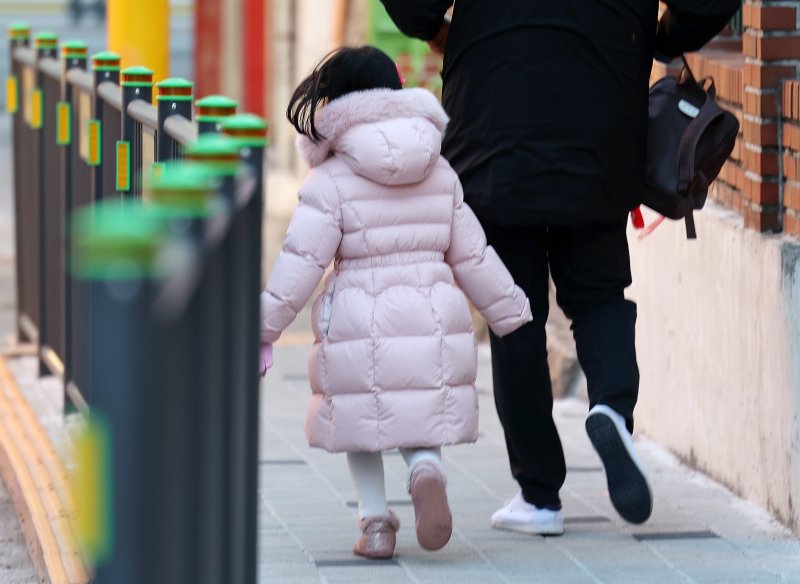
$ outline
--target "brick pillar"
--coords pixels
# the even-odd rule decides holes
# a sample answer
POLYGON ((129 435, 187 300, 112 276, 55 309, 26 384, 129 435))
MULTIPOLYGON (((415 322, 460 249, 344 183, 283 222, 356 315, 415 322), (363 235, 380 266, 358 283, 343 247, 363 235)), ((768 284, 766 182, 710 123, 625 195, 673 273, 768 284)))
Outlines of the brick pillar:
POLYGON ((800 1, 758 2, 747 0, 743 8, 743 36, 742 49, 746 60, 743 75, 744 86, 742 164, 745 174, 743 211, 746 225, 762 232, 782 231, 781 212, 779 208, 778 121, 778 103, 780 99, 780 80, 795 76, 800 62, 800 32, 798 28, 798 9, 800 1))

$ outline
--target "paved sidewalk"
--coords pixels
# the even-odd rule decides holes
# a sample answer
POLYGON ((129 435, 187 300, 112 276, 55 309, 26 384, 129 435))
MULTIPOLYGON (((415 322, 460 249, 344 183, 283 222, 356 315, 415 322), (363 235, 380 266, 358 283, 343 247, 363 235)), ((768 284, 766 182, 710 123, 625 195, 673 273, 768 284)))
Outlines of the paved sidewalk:
POLYGON ((655 499, 654 515, 645 526, 629 526, 620 520, 610 504, 600 463, 582 429, 586 407, 580 400, 558 401, 555 414, 567 455, 568 477, 562 494, 567 523, 564 537, 546 538, 499 532, 488 527, 490 514, 516 491, 507 466, 502 431, 493 406, 488 346, 481 346, 479 380, 481 411, 479 443, 443 450, 456 529, 449 545, 437 554, 422 551, 415 542, 413 510, 404 487, 405 465, 395 451, 386 455, 387 494, 401 521, 396 560, 387 563, 358 559, 350 550, 358 535, 353 491, 344 457, 309 448, 303 435, 303 420, 309 393, 306 366, 308 346, 276 346, 275 365, 262 385, 261 487, 259 582, 300 583, 448 582, 471 583, 723 583, 800 582, 800 542, 756 506, 739 499, 718 484, 678 463, 668 452, 639 436, 636 442, 651 476, 655 499))

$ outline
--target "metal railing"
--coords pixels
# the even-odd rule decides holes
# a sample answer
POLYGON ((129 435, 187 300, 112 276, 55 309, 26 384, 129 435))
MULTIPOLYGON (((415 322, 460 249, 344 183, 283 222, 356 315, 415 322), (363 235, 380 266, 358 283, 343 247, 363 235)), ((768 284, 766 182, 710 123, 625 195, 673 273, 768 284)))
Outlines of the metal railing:
POLYGON ((110 198, 126 196, 139 197, 146 191, 154 164, 182 158, 184 147, 198 138, 198 126, 192 122, 191 83, 181 80, 167 80, 164 87, 183 94, 159 96, 159 108, 152 106, 152 72, 135 67, 131 89, 120 85, 120 59, 112 53, 94 54, 89 72, 87 51, 76 43, 64 47, 62 59, 54 42, 31 48, 26 39, 11 39, 12 73, 17 82, 20 108, 13 118, 16 219, 17 229, 18 338, 39 344, 40 372, 63 377, 67 405, 85 408, 90 399, 88 322, 86 290, 70 278, 64 250, 69 248, 70 237, 66 229, 66 217, 77 208, 110 198))
POLYGON ((254 176, 220 182, 216 189, 188 165, 170 170, 153 184, 153 198, 158 201, 183 189, 187 199, 206 198, 203 206, 169 210, 166 217, 157 215, 160 243, 143 254, 139 235, 125 239, 131 229, 137 230, 136 212, 125 208, 113 212, 126 214, 126 229, 117 236, 111 249, 103 238, 79 231, 76 236, 92 248, 82 254, 102 258, 81 279, 91 290, 93 418, 113 429, 114 439, 107 442, 112 459, 129 461, 111 471, 112 500, 125 503, 114 505, 114 562, 97 562, 96 583, 255 583, 258 377, 257 345, 260 244, 260 227, 249 219, 260 214, 261 203, 254 176), (131 266, 139 262, 139 270, 119 272, 119 265, 131 266))
POLYGON ((20 338, 39 345, 40 373, 63 377, 66 407, 89 413, 89 425, 106 424, 109 431, 95 435, 97 451, 107 451, 109 464, 97 461, 92 476, 104 477, 104 486, 87 491, 104 493, 109 505, 93 499, 94 517, 111 514, 106 534, 83 552, 94 559, 95 583, 255 583, 258 451, 258 359, 265 134, 266 124, 253 116, 205 117, 198 102, 199 125, 193 119, 191 84, 179 79, 158 83, 157 107, 152 105, 152 72, 138 66, 120 71, 118 56, 108 53, 94 55, 88 72, 85 45, 64 45, 60 59, 54 37, 40 34, 30 49, 27 36, 12 34, 12 123, 18 289, 18 331, 20 338))

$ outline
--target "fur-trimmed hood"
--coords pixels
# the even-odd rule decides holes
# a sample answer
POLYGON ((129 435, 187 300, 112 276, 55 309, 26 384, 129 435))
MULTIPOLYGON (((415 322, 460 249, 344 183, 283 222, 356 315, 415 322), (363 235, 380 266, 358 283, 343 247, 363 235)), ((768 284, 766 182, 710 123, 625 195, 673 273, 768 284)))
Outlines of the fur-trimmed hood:
POLYGON ((448 117, 434 95, 423 89, 415 88, 402 90, 380 89, 351 93, 329 103, 317 112, 314 125, 324 138, 316 142, 303 135, 298 136, 297 143, 298 150, 311 167, 321 165, 331 154, 335 154, 345 161, 355 173, 383 184, 409 184, 423 180, 438 159, 440 153, 442 134, 448 122, 448 117))

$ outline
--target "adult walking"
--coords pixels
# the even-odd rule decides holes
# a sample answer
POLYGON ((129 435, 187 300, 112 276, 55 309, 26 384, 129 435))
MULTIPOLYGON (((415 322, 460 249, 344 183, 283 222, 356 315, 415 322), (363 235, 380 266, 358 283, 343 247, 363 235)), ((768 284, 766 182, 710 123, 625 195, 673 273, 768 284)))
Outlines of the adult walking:
POLYGON ((623 296, 632 279, 626 235, 627 212, 637 205, 644 181, 649 79, 653 57, 667 60, 699 48, 722 29, 740 6, 739 0, 671 0, 659 19, 657 0, 457 0, 450 24, 444 17, 454 0, 381 0, 394 21, 404 34, 428 41, 444 53, 443 104, 451 118, 441 151, 460 175, 466 200, 479 217, 489 240, 531 301, 534 321, 502 339, 491 335, 495 401, 505 434, 511 470, 522 490, 492 517, 493 527, 528 533, 557 534, 564 532, 559 491, 566 477, 564 454, 552 416, 552 394, 547 361, 545 328, 548 312, 548 278, 551 273, 557 289, 557 301, 571 321, 579 360, 587 378, 590 407, 585 428, 604 465, 612 504, 624 519, 635 524, 645 522, 652 512, 652 495, 631 438, 639 381, 635 350, 636 305, 623 296))

